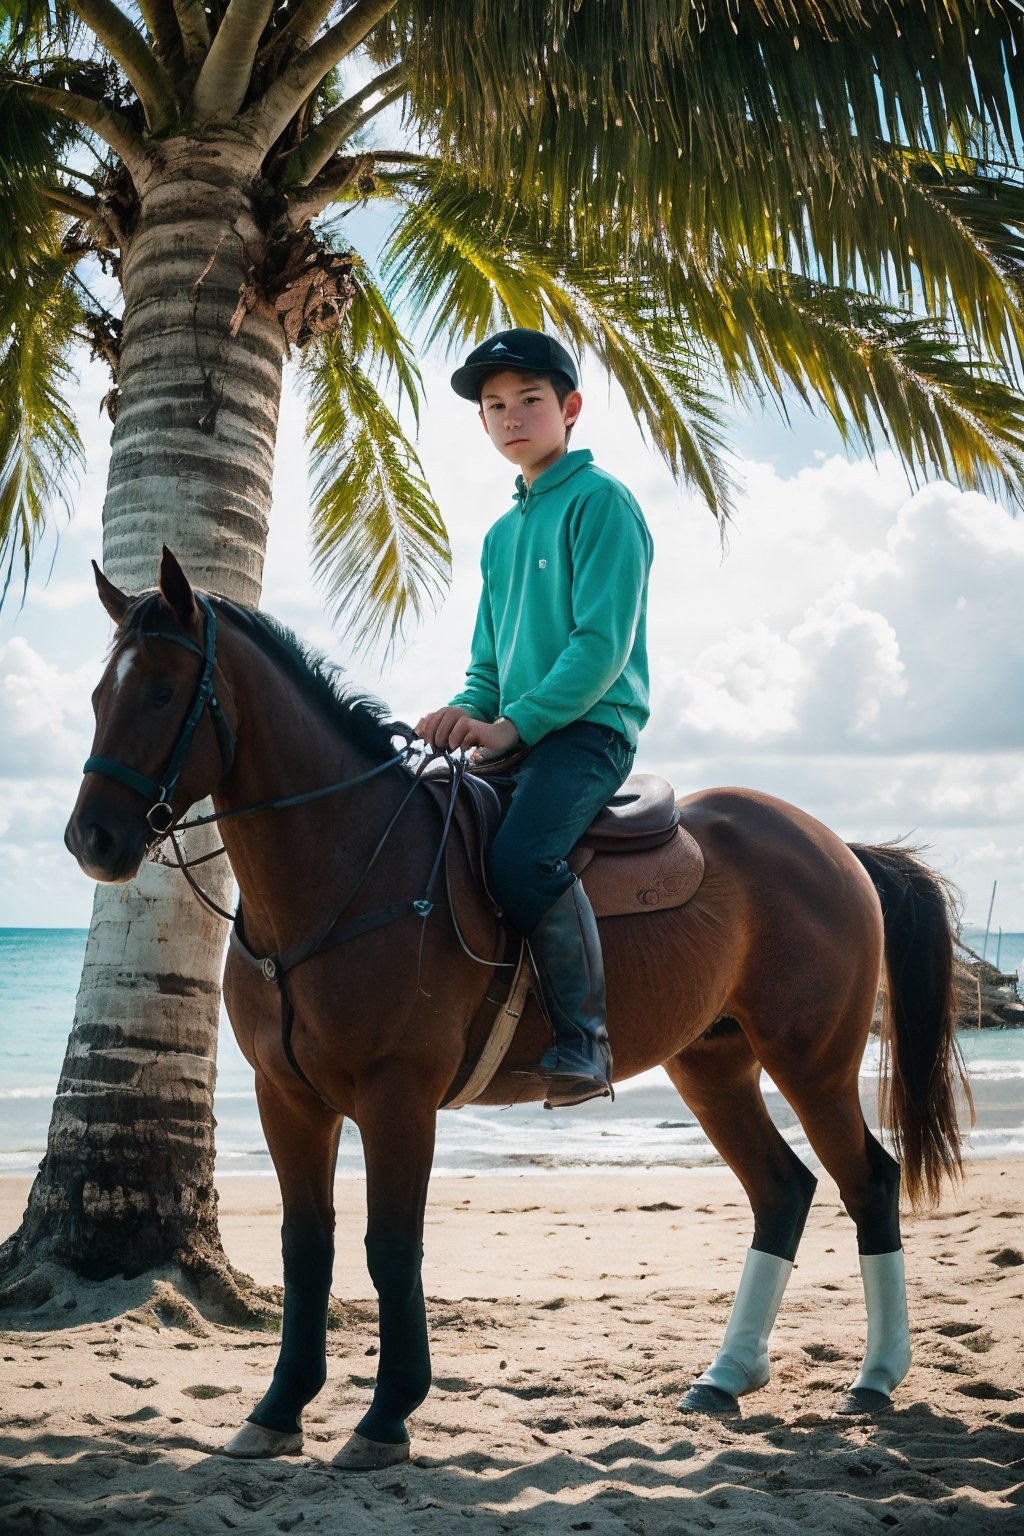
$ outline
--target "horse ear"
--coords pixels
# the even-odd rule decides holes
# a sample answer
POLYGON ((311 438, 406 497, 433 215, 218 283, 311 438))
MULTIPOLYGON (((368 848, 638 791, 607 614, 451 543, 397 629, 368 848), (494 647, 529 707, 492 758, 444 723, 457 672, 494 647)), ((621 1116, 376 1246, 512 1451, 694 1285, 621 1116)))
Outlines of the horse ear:
POLYGON ((190 628, 197 620, 197 611, 192 587, 172 551, 165 544, 163 548, 158 581, 158 587, 160 594, 184 628, 190 628))
POLYGON ((112 583, 93 559, 92 564, 100 600, 111 619, 119 626, 122 621, 131 602, 131 598, 112 583))

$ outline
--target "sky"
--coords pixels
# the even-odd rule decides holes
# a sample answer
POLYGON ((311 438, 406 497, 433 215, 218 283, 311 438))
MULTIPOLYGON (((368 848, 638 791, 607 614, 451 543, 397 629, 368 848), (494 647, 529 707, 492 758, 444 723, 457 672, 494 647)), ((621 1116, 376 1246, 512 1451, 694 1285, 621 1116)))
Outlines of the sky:
MULTIPOLYGON (((1024 930, 1024 782, 1020 718, 1024 689, 1024 523, 993 502, 940 482, 913 491, 895 459, 844 454, 836 432, 797 407, 788 423, 773 412, 736 417, 734 433, 741 490, 724 552, 714 520, 697 499, 681 489, 642 439, 621 396, 585 362, 584 411, 572 441, 630 487, 646 513, 656 544, 648 613, 653 716, 641 739, 637 768, 666 775, 679 792, 735 783, 765 790, 799 805, 852 841, 876 842, 907 835, 963 893, 965 921, 985 926, 994 881, 993 929, 1024 930)), ((0 614, 0 926, 87 926, 93 889, 63 847, 62 836, 91 744, 90 693, 99 677, 110 625, 96 598, 89 561, 101 556, 101 510, 111 427, 98 408, 108 383, 101 367, 84 369, 75 401, 88 455, 72 520, 54 513, 55 536, 41 545, 23 608, 13 590, 0 614)), ((348 667, 354 680, 385 697, 397 717, 412 721, 447 699, 462 683, 479 589, 478 557, 485 528, 510 505, 512 478, 467 406, 447 386, 452 364, 435 356, 425 361, 426 404, 417 447, 449 527, 455 568, 449 596, 390 663, 352 656, 329 622, 308 571, 303 411, 289 377, 283 407, 262 606, 348 667)))

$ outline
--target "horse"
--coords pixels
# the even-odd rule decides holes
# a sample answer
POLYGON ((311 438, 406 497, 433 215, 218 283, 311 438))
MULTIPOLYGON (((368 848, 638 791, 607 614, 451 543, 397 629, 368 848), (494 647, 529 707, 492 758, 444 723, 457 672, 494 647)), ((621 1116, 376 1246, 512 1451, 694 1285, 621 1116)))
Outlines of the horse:
MULTIPOLYGON (((378 1298, 379 1358, 373 1400, 334 1462, 349 1471, 386 1466, 410 1456, 407 1420, 430 1390, 431 1370, 421 1273, 423 1223, 439 1108, 460 1073, 494 970, 476 962, 435 887, 440 817, 384 711, 270 618, 194 588, 165 547, 155 590, 131 598, 95 569, 99 595, 117 630, 95 697, 96 735, 64 841, 86 874, 102 882, 131 880, 149 851, 196 804, 210 796, 241 897, 223 981, 234 1036, 253 1070, 260 1118, 281 1187, 284 1296, 281 1348, 268 1390, 224 1449, 242 1458, 292 1455, 302 1447, 301 1413, 326 1382, 326 1327, 334 1248, 333 1174, 343 1116, 358 1126, 366 1159, 366 1264, 378 1298)), ((610 918, 601 925, 616 1081, 661 1065, 748 1197, 754 1230, 720 1352, 679 1403, 681 1411, 730 1415, 769 1379, 768 1338, 800 1241, 817 1180, 773 1125, 758 1085, 763 1067, 788 1101, 854 1223, 868 1319, 862 1367, 839 1409, 857 1414, 883 1410, 911 1365, 900 1224, 901 1182, 912 1203, 936 1202, 943 1178, 960 1174, 952 907, 946 883, 902 845, 852 846, 804 811, 755 790, 718 787, 679 800, 680 820, 702 849, 707 872, 693 897, 677 909, 610 918), (867 1130, 857 1078, 883 973, 884 1117, 897 1158, 867 1130)), ((511 1073, 542 1054, 549 1032, 538 1002, 529 999, 503 1064, 477 1102, 498 1105, 544 1098, 544 1086, 511 1073)), ((474 931, 491 934, 500 955, 500 920, 478 895, 474 931)))

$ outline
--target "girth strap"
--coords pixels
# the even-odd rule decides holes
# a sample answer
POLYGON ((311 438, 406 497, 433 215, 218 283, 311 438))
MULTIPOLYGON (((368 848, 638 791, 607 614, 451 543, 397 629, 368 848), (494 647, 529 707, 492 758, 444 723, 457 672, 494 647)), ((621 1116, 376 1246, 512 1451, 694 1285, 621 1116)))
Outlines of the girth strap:
POLYGON ((488 1003, 493 1008, 497 1003, 497 1012, 491 1021, 487 1037, 475 1062, 464 1062, 439 1107, 443 1109, 457 1109, 478 1099, 493 1079, 505 1058, 513 1040, 531 988, 532 979, 525 940, 520 943, 519 955, 511 985, 503 988, 506 994, 502 1000, 492 998, 489 991, 478 1013, 478 1019, 488 1003))

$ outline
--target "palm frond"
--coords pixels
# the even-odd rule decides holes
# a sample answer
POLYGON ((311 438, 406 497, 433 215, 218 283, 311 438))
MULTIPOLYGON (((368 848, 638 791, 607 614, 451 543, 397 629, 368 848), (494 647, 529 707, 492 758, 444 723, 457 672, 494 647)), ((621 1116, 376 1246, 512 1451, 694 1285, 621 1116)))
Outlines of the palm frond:
POLYGON ((787 383, 810 405, 823 404, 843 437, 873 452, 881 438, 896 451, 912 479, 935 472, 966 488, 998 496, 1024 508, 1024 399, 1006 375, 963 354, 950 332, 932 320, 908 315, 856 291, 827 288, 798 274, 738 274, 731 286, 723 278, 717 292, 728 293, 741 314, 742 345, 723 357, 741 391, 761 378, 780 402, 787 383))
POLYGON ((1019 308, 1024 308, 1024 180, 1017 166, 994 166, 983 161, 946 159, 937 163, 933 157, 914 156, 907 169, 917 195, 942 209, 1009 289, 1019 308))
POLYGON ((905 304, 911 298, 925 313, 950 325, 967 344, 1011 369, 1019 367, 1024 341, 1024 186, 988 171, 983 162, 960 156, 934 156, 899 150, 880 159, 882 173, 899 202, 892 212, 892 238, 876 240, 877 260, 869 263, 850 249, 831 280, 839 286, 868 287, 876 296, 899 295, 905 304))
POLYGON ((675 478, 691 484, 722 526, 730 518, 735 489, 728 445, 723 428, 722 402, 703 382, 698 349, 691 334, 680 328, 665 310, 656 287, 639 274, 627 285, 616 270, 588 268, 566 274, 572 287, 566 292, 560 329, 575 340, 578 347, 592 352, 619 386, 639 427, 661 454, 675 478))
POLYGON ((389 648, 401 637, 409 620, 421 617, 427 599, 437 600, 448 583, 450 552, 444 524, 415 451, 371 377, 354 355, 348 334, 337 332, 319 339, 305 351, 302 368, 310 410, 307 433, 312 450, 311 554, 333 618, 353 639, 357 649, 370 649, 386 637, 389 648))
POLYGON ((939 7, 903 0, 869 8, 848 0, 762 0, 746 6, 614 0, 477 0, 468 26, 462 0, 440 0, 427 8, 403 0, 377 35, 379 63, 400 55, 412 62, 411 115, 451 160, 486 186, 545 214, 549 235, 580 254, 627 260, 633 239, 659 240, 760 265, 780 261, 849 287, 874 268, 907 292, 913 253, 934 272, 924 289, 932 294, 948 254, 969 313, 981 314, 994 291, 950 227, 929 218, 893 179, 890 156, 897 148, 940 155, 975 152, 980 130, 1012 149, 1019 143, 1013 117, 1024 107, 1024 29, 1015 0, 950 0, 939 7))
POLYGON ((424 179, 422 195, 412 201, 393 232, 383 262, 389 293, 401 296, 402 306, 413 314, 431 344, 446 337, 450 349, 459 349, 501 325, 552 326, 581 350, 590 350, 623 390, 634 415, 674 473, 694 484, 718 519, 728 517, 732 487, 718 421, 720 403, 701 382, 698 352, 685 329, 672 324, 659 290, 640 273, 627 280, 616 265, 581 259, 537 238, 526 210, 491 197, 454 173, 424 179))
POLYGON ((75 130, 66 120, 37 105, 16 88, 0 83, 0 268, 8 273, 14 271, 29 230, 37 223, 46 221, 46 213, 40 193, 41 186, 55 184, 58 179, 58 165, 68 145, 75 136, 75 130))
POLYGON ((353 355, 378 388, 397 384, 399 410, 404 396, 409 401, 417 428, 419 428, 422 378, 412 345, 403 333, 379 285, 364 262, 354 268, 353 277, 358 292, 346 317, 349 345, 353 355))
MULTIPOLYGON (((65 400, 74 375, 68 358, 83 312, 69 281, 68 260, 59 243, 59 221, 51 219, 47 242, 22 251, 15 273, 0 290, 0 563, 3 585, 0 602, 6 594, 20 553, 26 585, 32 554, 55 499, 67 500, 76 469, 82 463, 82 448, 75 420, 65 400)), ((32 234, 37 243, 42 232, 37 225, 32 234)))
POLYGON ((81 21, 66 0, 2 0, 0 7, 0 37, 3 41, 2 52, 3 70, 14 68, 18 62, 36 61, 54 51, 70 53, 82 33, 81 21))
MULTIPOLYGON (((411 304, 432 341, 445 334, 459 348, 500 324, 551 325, 571 341, 594 352, 622 386, 633 413, 674 470, 697 486, 719 517, 727 510, 730 486, 718 403, 707 382, 721 377, 742 397, 772 395, 781 405, 793 389, 809 406, 824 405, 844 437, 874 452, 882 442, 892 444, 912 477, 934 470, 964 485, 1021 501, 1021 451, 1024 446, 1024 403, 1014 387, 1010 361, 1017 344, 1019 314, 1012 292, 1005 308, 1010 319, 1004 363, 981 361, 962 345, 965 328, 894 306, 855 289, 825 283, 776 267, 754 268, 679 256, 659 245, 635 241, 628 267, 560 252, 530 228, 529 211, 488 195, 452 173, 425 182, 393 236, 385 264, 392 288, 411 304)), ((993 254, 986 253, 995 281, 1006 277, 993 254)))
MULTIPOLYGON (((552 144, 550 129, 560 111, 575 118, 586 132, 558 143, 565 191, 591 178, 588 151, 598 133, 609 138, 612 162, 627 176, 634 170, 646 192, 645 165, 673 156, 694 158, 721 183, 774 159, 796 177, 829 146, 841 161, 856 139, 869 148, 882 139, 935 150, 964 149, 977 120, 987 120, 996 139, 1011 146, 1024 112, 1021 19, 1015 0, 949 0, 938 6, 903 0, 868 7, 853 0, 758 0, 753 4, 708 5, 695 0, 517 0, 475 0, 469 25, 463 0, 402 1, 380 33, 379 54, 400 50, 413 61, 416 110, 462 158, 514 176, 522 159, 522 187, 531 177, 552 144)), ((545 181, 560 180, 549 164, 545 181)), ((601 191, 615 191, 614 176, 601 191)))

